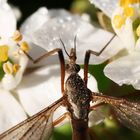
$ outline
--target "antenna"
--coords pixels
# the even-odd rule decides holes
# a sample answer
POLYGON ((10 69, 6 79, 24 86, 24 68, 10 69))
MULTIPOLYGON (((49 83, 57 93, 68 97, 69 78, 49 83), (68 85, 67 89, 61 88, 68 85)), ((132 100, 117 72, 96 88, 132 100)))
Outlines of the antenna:
POLYGON ((65 52, 66 53, 69 58, 70 56, 67 51, 65 46, 64 43, 61 38, 59 39, 62 44, 63 47, 65 52))
POLYGON ((76 44, 77 38, 77 33, 74 38, 74 43, 75 55, 76 53, 76 46, 77 48, 76 44))

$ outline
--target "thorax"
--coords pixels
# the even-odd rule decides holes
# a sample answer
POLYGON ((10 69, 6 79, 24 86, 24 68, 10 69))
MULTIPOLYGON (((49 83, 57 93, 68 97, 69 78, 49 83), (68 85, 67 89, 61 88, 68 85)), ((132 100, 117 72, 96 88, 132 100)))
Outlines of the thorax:
POLYGON ((87 120, 88 118, 89 109, 90 105, 91 92, 86 86, 84 83, 84 82, 80 76, 76 73, 73 73, 69 75, 66 81, 65 86, 65 91, 68 96, 68 100, 69 106, 68 110, 71 112, 73 118, 76 119, 82 119, 87 120))

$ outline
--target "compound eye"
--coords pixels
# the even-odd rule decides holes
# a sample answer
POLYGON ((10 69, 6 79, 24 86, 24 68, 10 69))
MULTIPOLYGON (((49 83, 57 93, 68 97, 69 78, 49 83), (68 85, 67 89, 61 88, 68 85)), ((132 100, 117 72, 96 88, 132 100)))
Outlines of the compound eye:
POLYGON ((66 64, 65 67, 67 69, 69 69, 70 65, 69 67, 69 64, 66 64))
POLYGON ((76 63, 75 69, 77 73, 80 71, 80 66, 77 64, 76 63))

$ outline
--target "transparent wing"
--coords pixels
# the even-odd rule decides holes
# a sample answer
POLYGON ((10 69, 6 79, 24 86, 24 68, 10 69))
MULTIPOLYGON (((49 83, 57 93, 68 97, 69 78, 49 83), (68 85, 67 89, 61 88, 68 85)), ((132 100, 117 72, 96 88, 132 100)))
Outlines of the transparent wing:
POLYGON ((7 131, 0 135, 0 140, 34 140, 49 139, 50 136, 53 128, 52 122, 53 124, 53 119, 52 121, 54 111, 63 103, 65 96, 64 96, 58 100, 51 105, 40 112, 36 114, 28 119, 24 121, 7 131))
POLYGON ((135 95, 130 97, 124 98, 117 98, 108 96, 104 96, 98 95, 97 96, 93 96, 93 99, 97 100, 98 99, 103 100, 101 101, 111 105, 113 109, 113 111, 119 121, 123 124, 129 128, 134 130, 140 132, 140 95, 136 96, 135 95))

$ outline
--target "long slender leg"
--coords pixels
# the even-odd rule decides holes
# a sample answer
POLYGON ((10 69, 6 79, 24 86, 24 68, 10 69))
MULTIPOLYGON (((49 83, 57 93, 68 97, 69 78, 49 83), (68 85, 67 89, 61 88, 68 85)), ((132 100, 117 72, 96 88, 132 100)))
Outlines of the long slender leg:
POLYGON ((63 53, 61 48, 57 48, 53 50, 45 53, 45 54, 41 56, 35 60, 28 54, 25 52, 24 52, 27 56, 33 63, 37 63, 41 61, 41 60, 50 56, 56 53, 58 53, 60 63, 61 73, 61 91, 63 95, 64 93, 64 86, 65 72, 65 63, 63 53))
POLYGON ((84 66, 84 81, 87 86, 88 76, 88 68, 90 56, 92 54, 98 56, 103 52, 114 38, 116 35, 117 34, 113 35, 113 36, 109 41, 100 51, 101 52, 96 52, 91 50, 87 50, 85 55, 84 66))
POLYGON ((70 114, 71 113, 67 112, 65 113, 56 120, 53 122, 53 126, 56 126, 57 125, 67 118, 70 118, 70 114))

